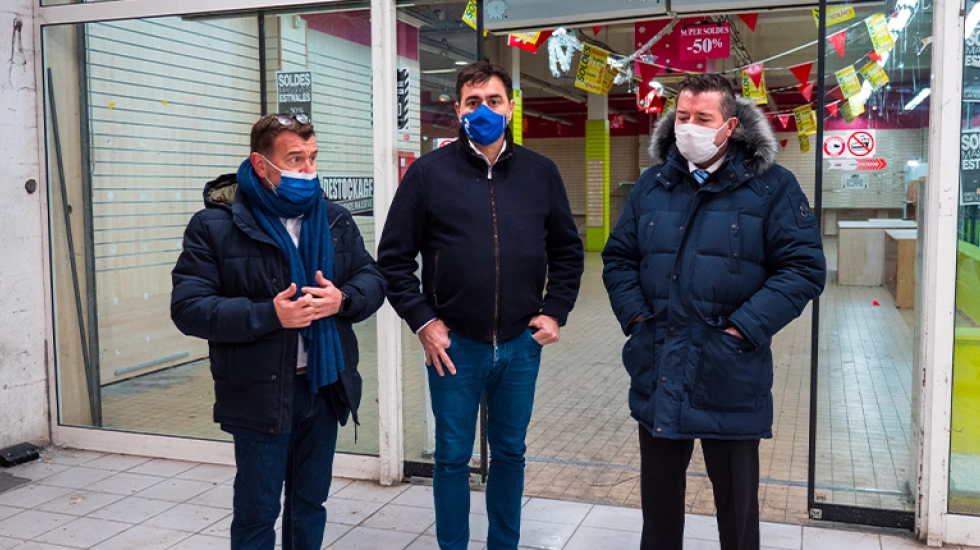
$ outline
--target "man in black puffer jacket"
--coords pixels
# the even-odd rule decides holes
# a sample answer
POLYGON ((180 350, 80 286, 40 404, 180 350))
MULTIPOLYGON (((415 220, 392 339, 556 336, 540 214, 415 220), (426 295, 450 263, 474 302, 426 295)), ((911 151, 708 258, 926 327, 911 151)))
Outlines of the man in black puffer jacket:
POLYGON ((651 156, 656 164, 642 173, 605 248, 603 278, 614 311, 628 340, 623 350, 623 362, 631 378, 628 407, 639 424, 643 520, 642 550, 681 550, 684 530, 685 477, 696 439, 700 439, 716 505, 722 550, 757 550, 759 546, 759 441, 772 436, 772 336, 798 316, 824 288, 826 269, 818 222, 793 174, 775 163, 777 144, 770 125, 757 107, 745 100, 736 100, 728 81, 718 74, 690 75, 678 87, 677 111, 665 113, 651 138, 651 156))
POLYGON ((491 457, 486 495, 489 520, 488 549, 517 549, 519 537, 526 432, 530 420, 542 346, 555 342, 576 300, 583 268, 583 249, 558 170, 552 161, 514 144, 505 128, 513 111, 511 79, 501 66, 480 61, 461 70, 457 82, 457 111, 463 127, 456 143, 425 155, 409 168, 394 198, 379 248, 379 266, 389 283, 388 300, 423 342, 436 427, 435 466, 433 480, 438 544, 442 550, 466 549, 469 541, 469 467, 481 394, 486 390, 491 457), (422 282, 415 276, 417 254, 422 253, 422 282))
POLYGON ((282 548, 317 550, 321 547, 326 517, 323 505, 328 496, 338 428, 352 415, 356 424, 361 392, 357 342, 351 324, 368 318, 382 305, 386 286, 349 212, 325 199, 316 174, 316 143, 312 125, 304 115, 265 115, 252 127, 251 154, 234 174, 226 174, 207 184, 204 191, 205 209, 194 215, 184 234, 183 250, 173 271, 171 317, 182 333, 208 340, 215 391, 214 420, 234 436, 237 471, 234 488, 234 516, 231 527, 232 549, 273 549, 283 483, 285 488, 282 548))

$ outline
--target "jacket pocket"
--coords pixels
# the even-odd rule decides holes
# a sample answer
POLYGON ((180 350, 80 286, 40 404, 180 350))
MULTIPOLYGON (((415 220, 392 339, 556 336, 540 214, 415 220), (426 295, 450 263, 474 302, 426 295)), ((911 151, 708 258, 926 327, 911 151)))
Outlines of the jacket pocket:
POLYGON ((728 333, 722 328, 709 326, 705 337, 690 402, 694 408, 721 411, 744 412, 755 411, 759 405, 759 401, 768 389, 769 380, 768 369, 768 355, 766 347, 756 348, 748 341, 728 333))
POLYGON ((631 379, 631 388, 647 396, 652 396, 656 389, 657 371, 658 369, 654 359, 654 320, 642 320, 635 323, 630 337, 624 345, 622 355, 623 363, 631 379))

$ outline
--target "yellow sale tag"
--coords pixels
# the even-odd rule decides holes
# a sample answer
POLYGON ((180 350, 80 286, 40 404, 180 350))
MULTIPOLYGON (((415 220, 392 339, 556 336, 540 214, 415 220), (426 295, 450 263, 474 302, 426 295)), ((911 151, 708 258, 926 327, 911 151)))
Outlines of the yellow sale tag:
MULTIPOLYGON (((855 9, 851 6, 846 7, 830 8, 826 9, 827 27, 847 21, 855 17, 855 9)), ((813 9, 812 11, 815 24, 819 29, 819 9, 813 9)))
POLYGON ((799 135, 799 141, 800 149, 801 153, 806 153, 810 152, 810 140, 808 135, 799 135))
POLYGON ((463 22, 475 30, 477 30, 477 4, 476 0, 469 0, 468 4, 467 4, 462 17, 463 22))
POLYGON ((756 87, 750 76, 743 71, 742 74, 742 95, 757 105, 765 105, 768 103, 765 76, 764 72, 761 76, 759 86, 756 87))
POLYGON ((884 87, 889 81, 888 76, 883 69, 876 61, 871 61, 859 70, 860 74, 871 84, 874 91, 877 91, 884 87))
POLYGON ((835 73, 841 91, 845 98, 849 99, 861 92, 861 85, 853 66, 849 66, 835 73))
POLYGON ((815 113, 810 105, 807 104, 794 109, 794 115, 797 127, 798 133, 801 137, 816 133, 816 124, 815 113))
POLYGON ((861 103, 855 103, 852 101, 847 101, 840 110, 846 123, 849 124, 853 122, 859 115, 865 112, 865 106, 861 103))
POLYGON ((890 31, 888 28, 886 19, 884 13, 878 13, 865 20, 875 52, 880 55, 894 48, 894 42, 890 31))
MULTIPOLYGON (((591 93, 602 95, 606 92, 607 73, 611 73, 611 68, 607 62, 609 54, 606 50, 588 45, 583 45, 582 53, 576 76, 575 87, 591 93)), ((608 78, 615 78, 614 74, 608 78)), ((609 86, 613 85, 610 80, 609 86)))

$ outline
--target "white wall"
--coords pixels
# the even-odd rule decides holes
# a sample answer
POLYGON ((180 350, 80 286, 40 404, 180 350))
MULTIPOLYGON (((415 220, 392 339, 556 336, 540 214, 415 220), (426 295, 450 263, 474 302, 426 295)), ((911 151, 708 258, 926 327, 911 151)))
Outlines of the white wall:
POLYGON ((39 171, 39 137, 37 125, 36 96, 33 13, 34 0, 4 0, 0 5, 0 43, 4 46, 0 59, 0 134, 2 142, 4 176, 0 185, 0 314, 0 448, 23 441, 42 443, 49 439, 45 354, 46 308, 42 238, 46 214, 42 204, 44 184, 39 171), (23 186, 29 178, 38 181, 38 191, 29 195, 23 186), (23 26, 19 33, 14 33, 14 22, 19 19, 23 26), (10 44, 16 46, 11 57, 10 44))

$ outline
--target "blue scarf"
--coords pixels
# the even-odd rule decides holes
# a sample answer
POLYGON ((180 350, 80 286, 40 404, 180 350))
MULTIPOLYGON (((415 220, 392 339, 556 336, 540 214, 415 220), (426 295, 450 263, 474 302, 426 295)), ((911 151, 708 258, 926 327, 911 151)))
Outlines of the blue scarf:
MULTIPOLYGON (((237 173, 237 183, 252 205, 252 212, 262 229, 271 237, 286 256, 291 269, 291 277, 297 288, 295 299, 301 297, 303 287, 317 287, 315 275, 319 269, 327 280, 332 280, 334 254, 325 199, 319 194, 315 195, 310 204, 297 206, 282 200, 262 185, 247 158, 240 166, 237 173), (304 214, 298 248, 280 218, 294 218, 304 214)), ((338 373, 345 368, 340 338, 335 319, 330 316, 315 321, 301 331, 308 353, 307 376, 314 392, 338 380, 338 373)))

